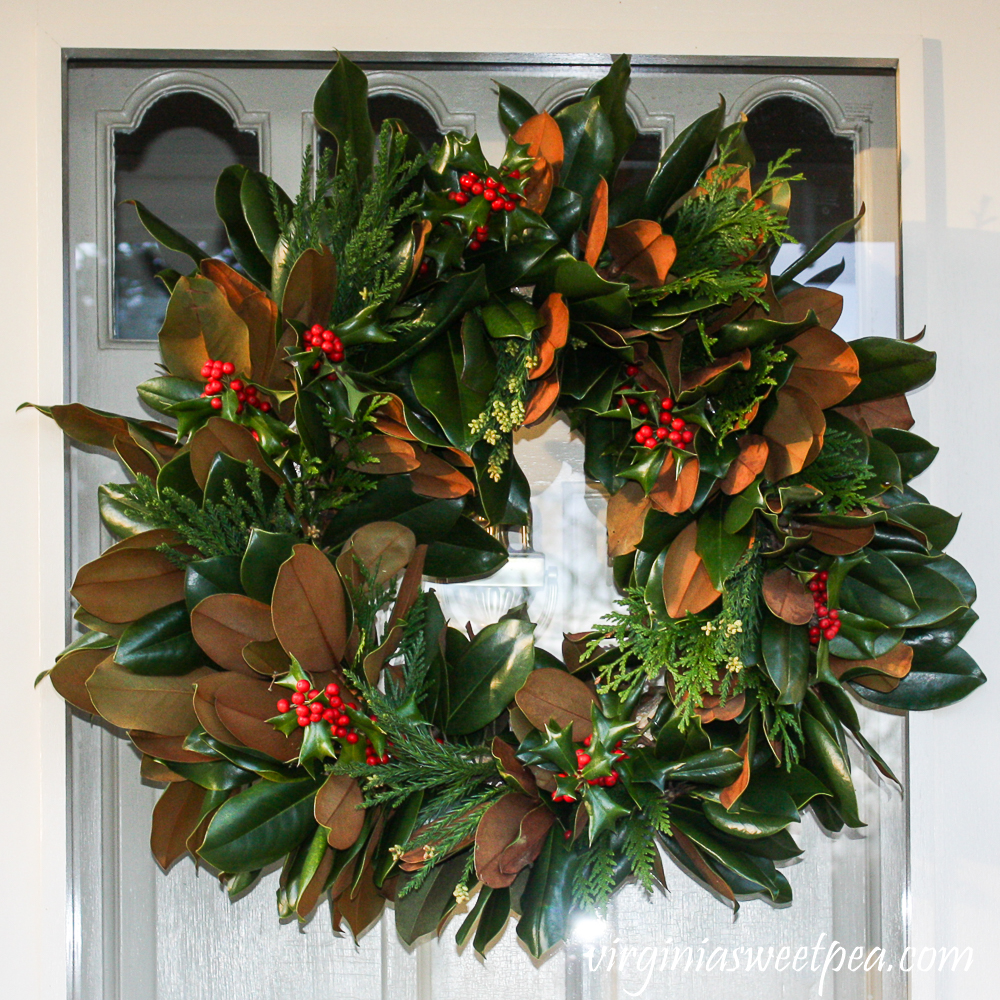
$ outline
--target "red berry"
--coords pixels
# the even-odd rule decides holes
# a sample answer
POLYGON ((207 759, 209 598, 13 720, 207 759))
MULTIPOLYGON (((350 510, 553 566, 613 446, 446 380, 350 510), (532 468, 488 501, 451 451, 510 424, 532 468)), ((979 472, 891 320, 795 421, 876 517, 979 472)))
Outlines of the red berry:
POLYGON ((345 727, 350 725, 351 721, 349 716, 341 714, 337 719, 337 723, 338 727, 345 727))
POLYGON ((646 438, 643 445, 649 449, 654 449, 657 445, 657 441, 655 437, 651 436, 646 438))
POLYGON ((694 432, 688 429, 681 432, 681 436, 683 443, 688 444, 692 442, 694 437, 694 432))
POLYGON ((236 372, 235 365, 230 362, 224 362, 222 366, 222 373, 227 375, 231 375, 236 372))
POLYGON ((470 251, 477 251, 481 248, 482 244, 477 240, 473 240, 469 243, 468 247, 470 251))
POLYGON ((626 375, 631 378, 636 376, 638 374, 639 370, 638 366, 634 365, 628 365, 626 368, 626 375))
POLYGON ((330 683, 325 687, 325 692, 328 697, 332 697, 339 694, 339 686, 335 683, 330 683))
POLYGON ((630 396, 625 397, 625 401, 630 407, 636 404, 637 400, 634 396, 630 396))
POLYGON ((819 619, 819 629, 826 629, 830 628, 831 624, 831 620, 827 617, 824 617, 819 619))
POLYGON ((814 593, 822 589, 822 584, 818 580, 814 579, 809 582, 808 587, 809 590, 814 592, 814 593))
POLYGON ((660 440, 665 440, 668 436, 668 430, 664 427, 658 427, 656 430, 656 437, 660 440))
POLYGON ((301 679, 296 682, 296 691, 303 693, 309 691, 311 685, 309 681, 305 679, 301 679))
POLYGON ((649 413, 649 407, 644 403, 640 403, 637 408, 639 415, 643 416, 647 416, 649 413))
POLYGON ((335 724, 337 716, 335 711, 331 709, 327 709, 322 712, 322 717, 324 721, 330 724, 335 724))
POLYGON ((823 633, 824 636, 828 641, 833 639, 837 636, 838 629, 831 627, 826 629, 823 633))
POLYGON ((307 699, 311 701, 318 697, 319 691, 315 689, 309 689, 307 695, 307 699))
POLYGON ((330 706, 333 708, 340 708, 343 703, 341 699, 335 695, 333 696, 328 696, 329 698, 330 706))
POLYGON ((467 190, 472 187, 473 181, 472 177, 467 174, 460 177, 459 180, 460 187, 464 190, 467 190))
POLYGON ((641 428, 635 432, 634 437, 635 441, 639 444, 643 444, 646 438, 642 428, 641 428))
POLYGON ((572 832, 569 830, 565 830, 563 834, 565 840, 569 840, 572 836, 572 832))
POLYGON ((212 367, 210 363, 206 363, 201 370, 201 377, 205 379, 211 378, 212 374, 212 367))
POLYGON ((668 435, 668 439, 671 444, 680 444, 682 441, 682 436, 681 432, 675 431, 670 431, 668 435))
POLYGON ((339 738, 345 738, 348 734, 348 729, 342 726, 338 726, 335 731, 335 735, 339 738))
POLYGON ((513 212, 517 207, 516 202, 508 200, 503 203, 503 207, 505 211, 509 212, 513 212))
POLYGON ((830 609, 828 612, 828 616, 831 620, 836 621, 839 619, 839 611, 836 609, 830 609))
POLYGON ((660 415, 659 420, 661 424, 665 425, 669 425, 671 421, 671 414, 667 411, 663 411, 660 415))
POLYGON ((290 704, 289 700, 282 698, 277 703, 277 709, 279 713, 287 713, 290 709, 290 704))
POLYGON ((297 722, 300 727, 304 727, 309 726, 311 721, 309 716, 308 715, 304 716, 299 716, 297 722))
POLYGON ((491 204, 491 210, 494 212, 499 212, 504 210, 504 201, 501 199, 496 199, 491 204))
POLYGON ((673 418, 670 425, 672 430, 679 431, 683 431, 686 425, 684 420, 680 418, 673 418))
POLYGON ((206 384, 205 391, 210 395, 216 394, 222 391, 224 387, 220 381, 213 379, 206 384))
POLYGON ((576 753, 578 767, 583 768, 591 762, 591 756, 582 750, 578 750, 576 753))
POLYGON ((517 169, 513 169, 515 170, 510 171, 508 176, 515 179, 519 179, 521 176, 521 172, 517 169))
POLYGON ((473 195, 479 195, 483 194, 484 188, 481 183, 477 182, 472 184, 470 190, 473 195))
POLYGON ((606 780, 606 783, 609 787, 614 785, 617 783, 619 775, 617 771, 613 770, 606 780))
POLYGON ((821 571, 817 574, 818 580, 825 582, 829 579, 829 575, 828 571, 821 571))
POLYGON ((489 188, 497 188, 499 183, 495 178, 491 177, 487 177, 485 180, 485 185, 489 188))
POLYGON ((509 193, 507 187, 500 182, 497 186, 497 192, 502 195, 509 193))
MULTIPOLYGON (((265 399, 264 401, 260 402, 259 407, 260 410, 265 413, 270 412, 271 408, 271 403, 265 399)), ((334 375, 329 375, 328 379, 332 380, 337 377, 334 375)))
POLYGON ((291 703, 297 706, 303 706, 305 702, 305 695, 301 692, 295 692, 291 697, 291 703))
POLYGON ((356 744, 359 738, 357 733, 352 731, 347 734, 346 737, 347 742, 351 744, 356 744))
POLYGON ((662 400, 661 407, 664 410, 670 410, 674 407, 674 403, 673 398, 667 397, 662 400))
POLYGON ((455 197, 455 202, 461 206, 466 205, 469 200, 469 196, 464 193, 458 193, 455 197))
POLYGON ((590 746, 592 741, 592 736, 588 736, 584 738, 583 743, 584 745, 589 747, 590 746))

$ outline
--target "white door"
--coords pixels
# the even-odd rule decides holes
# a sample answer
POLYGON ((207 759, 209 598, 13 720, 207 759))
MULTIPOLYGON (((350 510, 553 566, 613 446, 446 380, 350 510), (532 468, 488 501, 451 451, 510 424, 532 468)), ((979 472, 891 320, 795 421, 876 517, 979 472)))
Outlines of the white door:
MULTIPOLYGON (((858 777, 866 831, 830 837, 808 818, 797 833, 805 858, 788 872, 796 897, 791 911, 754 900, 736 917, 678 870, 668 868, 669 894, 648 900, 635 887, 624 890, 603 921, 580 925, 575 943, 538 964, 529 958, 510 929, 484 960, 455 951, 454 928, 408 952, 396 938, 390 913, 356 945, 332 934, 325 907, 304 928, 276 921, 273 876, 234 904, 211 876, 184 860, 166 876, 157 870, 148 850, 149 815, 159 789, 139 781, 137 755, 116 733, 74 713, 70 744, 73 997, 85 1000, 248 1000, 503 997, 507 1000, 716 996, 800 1000, 817 995, 828 943, 899 955, 905 943, 906 813, 900 793, 870 777, 858 777), (762 948, 766 969, 734 971, 734 948, 762 948)), ((68 74, 68 279, 71 314, 69 398, 119 412, 141 412, 132 387, 151 375, 161 297, 151 277, 159 254, 117 202, 135 196, 215 253, 218 233, 211 216, 211 182, 222 166, 238 160, 258 164, 287 188, 296 188, 304 145, 313 140, 312 95, 328 68, 318 63, 172 63, 147 54, 142 64, 74 60, 68 74)), ((803 189, 798 225, 807 240, 866 202, 869 211, 853 242, 838 244, 808 273, 845 294, 844 337, 897 333, 896 77, 890 65, 754 66, 728 61, 707 65, 636 60, 629 106, 641 135, 629 158, 640 171, 678 131, 725 96, 731 118, 747 112, 762 144, 802 145, 814 183, 803 189)), ((535 553, 516 587, 526 582, 541 645, 557 650, 561 633, 590 627, 614 599, 608 572, 593 573, 604 562, 603 498, 584 484, 582 446, 559 420, 524 435, 518 457, 532 485, 535 553)), ((499 160, 505 141, 497 119, 493 79, 514 87, 540 109, 554 109, 604 72, 602 60, 466 57, 422 58, 357 56, 370 75, 374 114, 407 116, 420 134, 479 131, 487 158, 499 160)), ((96 512, 96 486, 122 474, 111 460, 73 448, 68 461, 71 490, 71 573, 107 545, 96 512)), ((847 963, 824 978, 824 998, 903 1000, 907 982, 899 969, 852 970, 847 963)), ((449 589, 446 604, 456 618, 486 621, 509 606, 510 588, 494 585, 449 589)), ((864 711, 868 735, 898 773, 905 773, 906 719, 864 711)))

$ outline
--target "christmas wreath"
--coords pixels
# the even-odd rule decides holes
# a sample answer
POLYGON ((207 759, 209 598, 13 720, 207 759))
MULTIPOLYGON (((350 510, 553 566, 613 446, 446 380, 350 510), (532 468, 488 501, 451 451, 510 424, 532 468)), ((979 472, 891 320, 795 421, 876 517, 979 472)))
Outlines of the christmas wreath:
POLYGON ((365 74, 341 56, 316 95, 315 117, 333 150, 304 160, 301 189, 293 199, 259 171, 232 165, 219 176, 215 199, 236 263, 227 266, 136 203, 145 228, 164 246, 190 256, 193 270, 158 275, 171 293, 159 339, 164 371, 138 386, 139 399, 164 421, 115 415, 74 403, 41 408, 74 440, 117 453, 133 480, 100 487, 100 517, 118 541, 78 572, 71 591, 83 631, 46 674, 63 698, 126 732, 142 755, 142 776, 167 785, 152 814, 152 853, 164 870, 186 853, 214 869, 235 897, 280 861, 279 916, 306 919, 324 898, 357 937, 394 901, 398 934, 408 943, 464 912, 456 937, 482 953, 516 914, 517 935, 536 956, 564 940, 572 913, 600 907, 629 878, 651 891, 664 881, 662 853, 724 900, 760 895, 786 903, 792 891, 777 865, 801 853, 787 830, 807 806, 826 830, 860 826, 848 741, 894 777, 860 730, 854 699, 896 709, 931 709, 957 701, 985 680, 959 642, 976 619, 974 582, 945 549, 959 522, 909 485, 938 451, 914 433, 905 394, 933 377, 936 356, 911 341, 873 336, 847 343, 834 333, 841 297, 795 279, 858 222, 842 224, 778 275, 771 272, 795 181, 785 157, 758 170, 741 121, 727 126, 722 105, 677 135, 648 184, 618 187, 615 173, 637 134, 624 104, 631 66, 624 56, 579 99, 550 116, 500 85, 499 114, 510 137, 500 165, 489 165, 476 138, 452 133, 427 154, 398 120, 371 127, 365 74), (589 633, 567 635, 560 651, 540 649, 523 606, 477 632, 450 625, 425 580, 486 577, 508 558, 497 527, 527 524, 530 494, 514 450, 514 433, 558 411, 585 441, 587 475, 608 492, 608 550, 622 599, 589 633))

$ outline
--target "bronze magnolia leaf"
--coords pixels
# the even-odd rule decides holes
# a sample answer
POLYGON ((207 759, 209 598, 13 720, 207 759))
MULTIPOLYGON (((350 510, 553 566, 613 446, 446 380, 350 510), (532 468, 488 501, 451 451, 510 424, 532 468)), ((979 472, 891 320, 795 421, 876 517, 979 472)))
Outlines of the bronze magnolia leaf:
POLYGON ((720 484, 721 491, 729 495, 738 494, 748 487, 765 468, 768 455, 768 443, 762 436, 755 434, 743 434, 738 441, 740 450, 720 484))
POLYGON ((515 702, 528 720, 536 729, 543 730, 550 721, 554 721, 561 729, 572 723, 574 742, 580 742, 592 733, 591 706, 598 703, 596 697, 583 681, 560 669, 544 667, 533 671, 515 696, 515 702))
POLYGON ((200 601, 191 613, 191 628, 196 642, 213 661, 224 669, 249 675, 253 673, 244 658, 243 650, 251 641, 268 642, 276 638, 272 624, 270 606, 244 595, 230 594, 213 594, 200 601))
POLYGON ((828 329, 814 327, 793 339, 788 345, 798 354, 786 385, 800 390, 812 398, 821 410, 832 407, 847 397, 860 382, 858 359, 853 350, 843 339, 828 329))
POLYGON ((635 278, 638 287, 661 287, 665 282, 677 255, 676 245, 672 236, 663 233, 660 224, 649 220, 634 220, 624 225, 610 229, 607 234, 606 242, 614 260, 614 275, 623 273, 635 278))
POLYGON ((540 423, 550 415, 557 403, 560 391, 560 382, 555 370, 551 370, 549 374, 537 381, 535 390, 527 406, 523 426, 528 427, 540 423))
POLYGON ((749 752, 749 733, 743 739, 738 752, 743 762, 741 772, 735 781, 721 790, 720 795, 720 802, 728 811, 735 804, 745 791, 749 783, 751 774, 751 762, 749 752))
POLYGON ((908 430, 913 426, 914 421, 906 396, 901 394, 883 399, 865 402, 837 408, 836 411, 851 420, 870 436, 875 429, 888 428, 908 430))
POLYGON ((247 327, 249 342, 250 374, 253 381, 268 387, 276 387, 287 381, 291 371, 284 361, 284 352, 279 356, 275 335, 278 319, 278 310, 276 305, 265 292, 259 291, 244 299, 234 310, 247 327), (275 381, 275 371, 280 369, 285 376, 275 381))
POLYGON ((696 457, 688 457, 678 474, 677 463, 672 451, 667 455, 660 473, 649 495, 649 499, 653 507, 663 512, 675 515, 689 510, 693 503, 696 495, 700 472, 700 463, 696 457))
MULTIPOLYGON (((238 747, 242 746, 242 742, 221 720, 216 709, 215 695, 225 684, 229 676, 239 676, 225 672, 213 672, 211 676, 200 679, 196 685, 192 704, 199 723, 211 737, 229 746, 238 747)), ((273 714, 278 714, 276 709, 273 714)))
POLYGON ((202 260, 199 265, 202 275, 215 283, 224 294, 229 305, 235 310, 249 297, 260 293, 261 289, 250 280, 219 259, 210 257, 202 260))
POLYGON ((609 498, 607 509, 608 555, 613 558, 633 552, 641 539, 646 515, 651 505, 650 499, 646 497, 641 486, 633 481, 629 481, 615 494, 609 498))
POLYGON ((338 915, 346 921, 351 929, 353 939, 356 945, 362 935, 380 916, 386 904, 385 896, 380 895, 374 881, 372 866, 369 862, 363 867, 357 887, 349 892, 344 892, 337 900, 335 910, 335 921, 338 915))
POLYGON ((275 694, 266 681, 231 673, 222 674, 223 681, 214 688, 214 708, 217 717, 224 727, 243 745, 281 761, 291 761, 298 756, 302 741, 302 731, 298 729, 290 736, 286 736, 266 721, 277 714, 275 694))
POLYGON ((696 548, 698 528, 696 520, 690 524, 677 535, 667 550, 663 575, 663 593, 668 617, 679 618, 702 611, 716 600, 721 594, 712 585, 708 572, 696 548))
POLYGON ((715 360, 710 364, 701 368, 695 369, 683 375, 681 385, 684 392, 708 383, 730 369, 739 366, 746 372, 750 369, 752 362, 750 349, 744 349, 715 360))
POLYGON ((502 774, 511 778, 517 785, 519 790, 530 797, 537 797, 537 783, 529 769, 517 758, 514 748, 500 737, 494 737, 491 747, 492 753, 502 774))
POLYGON ((143 730, 166 736, 185 736, 199 723, 193 707, 194 684, 216 673, 207 667, 198 668, 182 677, 136 675, 117 664, 109 657, 96 668, 86 684, 88 692, 97 711, 107 721, 118 728, 143 730))
POLYGON ((812 595, 796 574, 784 567, 765 574, 762 581, 762 592, 765 602, 772 613, 783 621, 795 625, 806 625, 811 619, 815 609, 812 595))
POLYGON ((403 626, 404 620, 421 592, 422 577, 428 546, 424 544, 418 546, 408 564, 399 588, 381 645, 366 656, 364 662, 364 669, 367 681, 372 684, 377 684, 379 676, 386 662, 396 652, 403 636, 403 626))
POLYGON ((283 478, 269 466, 249 429, 220 417, 213 417, 190 438, 190 450, 192 474, 200 487, 205 488, 211 466, 217 454, 225 454, 241 462, 251 462, 263 473, 280 485, 284 483, 283 478))
POLYGON ((330 775, 317 793, 314 808, 315 819, 322 826, 328 829, 328 844, 336 850, 345 850, 354 845, 364 825, 365 811, 362 807, 362 792, 356 780, 345 775, 330 775))
POLYGON ((516 792, 508 792, 490 806, 480 820, 476 830, 474 859, 476 874, 480 881, 492 888, 504 888, 510 886, 516 877, 516 873, 506 873, 501 870, 499 862, 503 853, 519 839, 522 820, 540 805, 537 800, 516 792))
POLYGON ((848 671, 868 671, 853 677, 852 682, 876 691, 887 693, 895 689, 899 683, 910 671, 913 659, 913 647, 901 642, 887 652, 876 658, 865 660, 849 660, 830 655, 830 671, 839 679, 848 671))
POLYGON ((567 344, 569 329, 569 309, 560 293, 553 292, 549 295, 539 310, 539 314, 543 320, 543 325, 538 335, 538 351, 539 363, 528 375, 529 380, 537 380, 548 374, 554 362, 557 351, 567 344))
POLYGON ((593 267, 596 266, 607 237, 609 210, 608 212, 609 191, 606 179, 600 176, 591 204, 589 219, 584 244, 584 260, 593 267))
POLYGON ((185 763, 204 763, 216 759, 184 748, 184 737, 178 736, 164 736, 154 733, 138 730, 129 730, 128 735, 135 746, 144 754, 170 762, 185 763))
POLYGON ((847 555, 858 551, 868 545, 873 540, 875 529, 873 524, 851 527, 835 527, 811 523, 805 524, 800 521, 794 524, 792 532, 798 538, 810 533, 810 544, 819 551, 828 555, 847 555))
POLYGON ((540 853, 547 835, 555 820, 554 814, 544 804, 540 803, 522 818, 517 838, 505 848, 498 858, 498 870, 505 876, 516 875, 524 868, 536 860, 540 853))
MULTIPOLYGON (((350 461, 347 466, 353 470, 378 475, 387 475, 408 472, 419 467, 420 463, 413 446, 407 441, 394 437, 377 434, 365 439, 358 447, 359 453, 370 460, 358 462, 350 461)), ((340 442, 337 447, 338 454, 345 458, 348 454, 346 442, 340 442)))
POLYGON ((171 770, 168 765, 147 755, 143 755, 140 762, 140 776, 143 781, 161 784, 169 784, 181 782, 185 780, 182 776, 171 770))
POLYGON ((247 326, 230 306, 224 293, 208 278, 197 275, 192 277, 182 276, 174 286, 159 335, 161 356, 171 374, 194 381, 201 381, 201 369, 209 359, 227 361, 235 365, 237 373, 248 376, 250 372, 249 335, 247 326))
POLYGON ((318 250, 311 247, 302 252, 289 271, 281 301, 281 312, 286 320, 297 321, 308 327, 318 324, 325 327, 329 321, 337 290, 337 267, 335 259, 329 248, 325 246, 318 250))
POLYGON ((822 447, 825 430, 825 418, 815 401, 802 390, 786 386, 777 392, 777 408, 763 428, 763 434, 768 443, 769 449, 765 470, 768 481, 775 482, 799 472, 812 460, 822 447))
POLYGON ((78 572, 70 593, 86 611, 100 619, 113 623, 133 622, 150 612, 183 599, 185 573, 166 558, 162 553, 147 548, 127 547, 120 549, 110 550, 97 559, 82 566, 78 572))
POLYGON ((452 499, 467 495, 475 490, 472 480, 443 459, 422 449, 414 448, 416 455, 420 463, 419 467, 411 471, 410 476, 414 492, 420 495, 441 499, 452 499))
POLYGON ((272 596, 271 615, 274 632, 285 651, 296 659, 307 672, 327 672, 339 666, 344 655, 347 639, 347 614, 345 593, 339 575, 327 556, 312 544, 293 545, 292 554, 280 567, 272 596))
POLYGON ((190 781, 181 781, 170 785, 162 794, 153 809, 150 839, 151 853, 163 871, 168 870, 174 862, 187 853, 187 841, 199 825, 205 794, 204 789, 190 781))
POLYGON ((86 683, 98 665, 110 656, 114 656, 115 648, 91 649, 85 648, 72 651, 60 657, 49 672, 48 677, 58 694, 75 707, 90 714, 98 714, 87 689, 86 683))
POLYGON ((552 116, 544 112, 527 119, 514 134, 513 139, 516 143, 528 146, 527 156, 541 157, 557 171, 561 168, 564 158, 564 146, 562 134, 558 124, 552 116))
POLYGON ((296 904, 295 911, 298 918, 303 921, 311 914, 321 899, 328 879, 332 871, 336 853, 331 847, 327 846, 316 870, 307 884, 303 889, 296 904))
POLYGON ((290 658, 276 638, 268 641, 254 640, 243 647, 242 654, 243 660, 255 673, 270 677, 286 673, 290 667, 290 658))
POLYGON ((843 296, 826 289, 805 286, 795 289, 780 299, 784 321, 790 323, 803 321, 811 309, 815 313, 821 327, 833 330, 843 311, 843 296))
POLYGON ((691 862, 700 877, 713 889, 725 898, 735 903, 735 896, 731 887, 708 864, 698 847, 680 829, 675 828, 671 835, 691 862))
POLYGON ((389 521, 377 521, 368 524, 354 532, 345 545, 341 558, 349 554, 369 572, 374 585, 381 586, 389 582, 408 564, 416 549, 416 537, 410 529, 398 523, 389 521))

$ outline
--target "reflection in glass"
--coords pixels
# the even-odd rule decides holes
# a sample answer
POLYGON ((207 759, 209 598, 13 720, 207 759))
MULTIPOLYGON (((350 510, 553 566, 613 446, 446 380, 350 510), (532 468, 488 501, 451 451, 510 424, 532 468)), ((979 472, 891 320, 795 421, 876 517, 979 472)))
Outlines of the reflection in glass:
POLYGON ((138 127, 130 132, 117 132, 114 137, 114 337, 132 340, 155 339, 164 316, 169 292, 155 276, 166 267, 188 273, 192 266, 188 256, 163 249, 143 228, 133 207, 122 202, 134 199, 199 245, 209 255, 222 257, 232 263, 224 228, 214 209, 214 187, 220 171, 234 163, 259 168, 259 145, 256 133, 238 131, 226 111, 212 99, 196 93, 176 93, 160 99, 147 111, 138 127))

